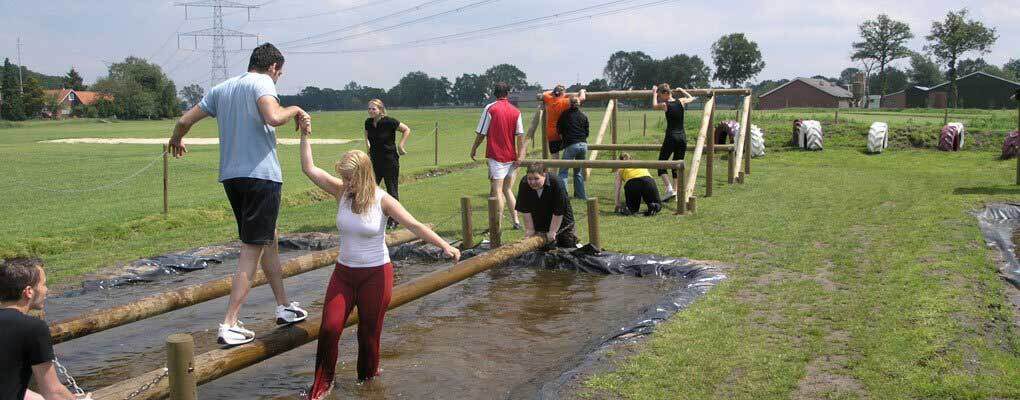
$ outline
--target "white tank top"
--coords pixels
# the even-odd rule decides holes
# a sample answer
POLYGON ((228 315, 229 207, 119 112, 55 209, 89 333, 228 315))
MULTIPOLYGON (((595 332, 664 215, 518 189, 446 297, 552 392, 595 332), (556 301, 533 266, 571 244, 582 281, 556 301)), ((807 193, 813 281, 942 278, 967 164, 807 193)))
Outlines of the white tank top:
POLYGON ((383 190, 376 187, 374 201, 366 212, 360 215, 352 212, 350 205, 350 198, 344 196, 340 199, 336 221, 339 233, 339 255, 336 262, 352 268, 363 268, 380 266, 390 262, 389 252, 385 242, 386 219, 381 206, 381 200, 384 194, 383 190))

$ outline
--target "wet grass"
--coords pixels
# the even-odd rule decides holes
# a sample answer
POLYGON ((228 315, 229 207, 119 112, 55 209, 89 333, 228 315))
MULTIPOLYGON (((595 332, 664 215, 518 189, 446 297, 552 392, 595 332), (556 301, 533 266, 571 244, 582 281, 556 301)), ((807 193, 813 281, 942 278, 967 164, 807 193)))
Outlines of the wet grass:
MULTIPOLYGON (((725 162, 718 162, 716 196, 699 199, 699 213, 682 217, 664 213, 652 218, 612 216, 611 178, 604 170, 594 172, 589 193, 600 198, 603 243, 613 251, 663 254, 724 261, 739 265, 729 280, 662 327, 640 354, 621 363, 616 371, 591 378, 584 394, 599 398, 1003 398, 1020 397, 1020 345, 994 264, 968 211, 994 200, 1015 200, 1015 161, 997 161, 995 151, 1008 127, 1003 121, 966 151, 952 154, 913 148, 898 130, 930 131, 938 125, 915 126, 892 122, 895 147, 876 157, 862 154, 868 122, 826 123, 826 151, 805 152, 784 148, 792 118, 823 111, 796 110, 783 114, 771 111, 755 121, 767 131, 768 156, 753 162, 753 174, 743 186, 724 185, 725 162)), ((216 148, 195 148, 184 161, 174 161, 170 218, 160 216, 160 175, 156 169, 111 190, 66 194, 34 190, 22 184, 83 189, 124 177, 159 154, 147 146, 51 145, 35 141, 68 137, 163 137, 172 125, 169 121, 101 123, 94 121, 26 123, 3 131, 0 141, 0 214, 7 223, 0 227, 0 255, 35 254, 44 257, 55 279, 68 282, 108 264, 234 239, 234 222, 216 180, 216 148)), ((458 197, 469 194, 474 199, 475 227, 485 226, 485 169, 473 168, 406 184, 401 189, 406 207, 448 237, 459 237, 458 197)), ((443 118, 441 166, 465 163, 477 110, 400 111, 418 133, 408 147, 415 153, 404 160, 405 174, 432 168, 430 118, 443 118)), ((294 147, 281 146, 286 204, 279 219, 281 232, 332 231, 335 204, 309 193, 310 186, 300 174, 294 147)), ((361 113, 328 113, 317 116, 317 137, 360 137, 361 113)), ((620 123, 624 142, 657 142, 662 127, 657 113, 648 113, 648 135, 641 137, 641 111, 622 113, 620 123)), ((316 147, 319 164, 328 167, 339 152, 358 145, 316 147)), ((574 202, 582 237, 586 237, 584 203, 574 202)), ((195 136, 213 136, 214 124, 203 124, 195 136)), ((687 127, 692 133, 699 114, 692 112, 687 127)), ((508 231, 504 241, 520 238, 521 231, 508 231)), ((595 127, 602 112, 589 113, 595 127)))

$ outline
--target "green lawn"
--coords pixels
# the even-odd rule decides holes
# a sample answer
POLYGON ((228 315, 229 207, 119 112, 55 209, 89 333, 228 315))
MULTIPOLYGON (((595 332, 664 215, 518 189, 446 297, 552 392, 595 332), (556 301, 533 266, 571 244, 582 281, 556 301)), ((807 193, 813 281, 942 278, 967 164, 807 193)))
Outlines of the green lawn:
MULTIPOLYGON (((822 118, 831 109, 755 113, 767 133, 768 155, 753 162, 753 173, 744 185, 725 185, 725 162, 717 162, 715 196, 698 200, 698 213, 681 217, 666 212, 651 218, 611 215, 612 180, 606 171, 593 171, 589 194, 600 198, 603 245, 613 251, 662 254, 735 263, 731 278, 661 327, 639 354, 621 363, 616 371, 590 378, 583 395, 598 398, 1020 398, 1020 337, 990 250, 986 249, 973 217, 966 213, 994 200, 1017 200, 1020 188, 1013 185, 1016 163, 995 158, 1005 132, 1016 124, 1005 111, 989 112, 983 130, 971 128, 977 145, 957 154, 914 148, 905 135, 933 133, 941 122, 913 127, 892 118, 894 147, 879 155, 863 155, 867 125, 873 120, 826 122, 826 151, 806 152, 783 148, 793 117, 822 118)), ((117 181, 155 159, 159 151, 151 146, 37 144, 38 140, 69 137, 163 137, 170 129, 171 121, 107 123, 82 121, 61 123, 30 123, 0 130, 0 175, 3 254, 32 253, 43 256, 58 280, 69 281, 100 266, 235 238, 234 223, 216 179, 216 148, 194 148, 184 161, 172 161, 171 217, 160 216, 160 168, 149 170, 122 186, 87 193, 59 194, 25 187, 90 188, 117 181)), ((486 186, 484 168, 472 168, 405 184, 401 190, 405 206, 448 238, 459 236, 458 197, 473 195, 476 227, 484 227, 486 186)), ((408 174, 432 168, 431 125, 441 119, 441 166, 464 164, 478 110, 408 111, 392 111, 417 132, 403 165, 408 174)), ((332 230, 336 203, 316 197, 298 170, 295 147, 280 146, 284 171, 286 204, 280 218, 282 232, 332 230)), ((315 114, 316 137, 360 137, 361 112, 315 114)), ((619 119, 625 143, 657 142, 662 128, 657 113, 648 113, 648 136, 641 135, 642 111, 627 111, 619 119)), ((355 145, 317 147, 319 165, 329 166, 340 152, 355 145)), ((586 237, 585 206, 576 202, 581 237, 586 237)), ((206 121, 194 134, 212 137, 215 124, 206 121)), ((700 112, 690 112, 687 131, 694 132, 700 112)), ((521 231, 508 231, 504 242, 518 238, 521 231)), ((595 127, 602 113, 590 112, 595 127)))

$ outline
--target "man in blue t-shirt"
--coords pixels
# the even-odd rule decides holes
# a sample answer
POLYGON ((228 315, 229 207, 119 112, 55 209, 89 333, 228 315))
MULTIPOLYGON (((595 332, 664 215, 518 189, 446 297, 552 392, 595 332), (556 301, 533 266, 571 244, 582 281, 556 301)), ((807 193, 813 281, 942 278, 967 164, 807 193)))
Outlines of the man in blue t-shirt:
POLYGON ((267 43, 253 49, 247 73, 230 79, 212 88, 202 101, 184 114, 177 123, 169 143, 169 150, 174 157, 182 157, 187 151, 182 139, 196 122, 209 116, 215 117, 218 123, 220 159, 219 176, 236 219, 242 247, 225 317, 219 327, 218 342, 225 345, 236 345, 254 341, 254 332, 244 328, 238 320, 239 310, 249 291, 251 281, 260 262, 277 302, 276 315, 278 324, 294 323, 305 319, 308 313, 295 302, 289 302, 284 289, 278 252, 276 226, 281 198, 282 176, 276 150, 275 128, 294 120, 298 130, 310 131, 311 117, 297 106, 284 107, 280 105, 275 84, 282 74, 284 57, 274 45, 267 43))
MULTIPOLYGON (((54 353, 48 326, 45 322, 27 314, 31 310, 43 310, 47 292, 46 277, 41 260, 32 258, 5 259, 0 266, 0 327, 0 342, 5 348, 0 354, 0 399, 47 399, 59 399, 66 400, 79 398, 61 384, 56 374, 54 353), (28 390, 29 382, 34 375, 39 393, 28 390)), ((85 395, 80 398, 91 399, 90 395, 85 395)))

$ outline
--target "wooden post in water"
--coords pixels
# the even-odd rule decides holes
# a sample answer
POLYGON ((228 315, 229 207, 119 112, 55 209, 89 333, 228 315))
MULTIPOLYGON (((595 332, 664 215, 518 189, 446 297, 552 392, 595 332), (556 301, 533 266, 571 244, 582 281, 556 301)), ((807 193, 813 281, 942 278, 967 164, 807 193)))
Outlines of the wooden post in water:
POLYGON ((587 199, 588 225, 589 243, 600 250, 601 246, 599 230, 599 215, 598 202, 597 198, 591 197, 587 199))
POLYGON ((501 246, 501 237, 499 211, 499 202, 497 197, 488 197, 488 204, 489 226, 489 234, 490 248, 494 249, 501 246))
POLYGON ((168 148, 164 143, 163 148, 163 211, 164 216, 168 216, 168 161, 169 157, 168 148))
POLYGON ((439 155, 438 157, 439 149, 439 141, 438 128, 439 126, 438 121, 436 121, 434 131, 434 165, 437 166, 439 165, 439 155))
POLYGON ((462 236, 462 240, 461 249, 467 249, 473 247, 473 232, 471 208, 471 200, 470 196, 461 196, 462 236))
POLYGON ((194 351, 194 340, 190 334, 173 334, 167 337, 167 362, 170 396, 170 400, 197 400, 197 388, 193 365, 194 351))

